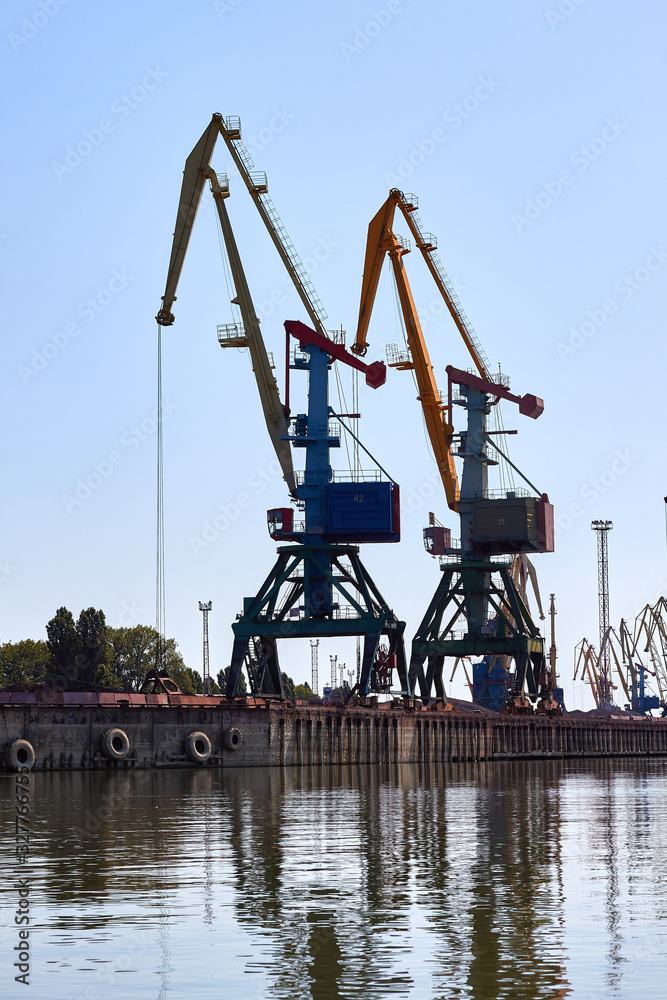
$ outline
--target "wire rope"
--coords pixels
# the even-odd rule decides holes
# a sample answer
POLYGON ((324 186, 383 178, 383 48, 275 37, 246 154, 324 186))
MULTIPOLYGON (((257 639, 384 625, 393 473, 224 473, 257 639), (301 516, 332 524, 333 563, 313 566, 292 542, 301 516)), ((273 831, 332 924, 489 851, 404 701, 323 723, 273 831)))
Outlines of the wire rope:
POLYGON ((156 500, 156 566, 155 611, 156 630, 158 637, 156 648, 157 667, 162 669, 165 653, 165 622, 166 600, 165 577, 164 536, 164 474, 163 451, 163 416, 162 393, 162 347, 161 334, 162 328, 158 323, 157 350, 157 437, 156 500))
POLYGON ((239 306, 231 301, 236 297, 236 291, 232 277, 230 267, 227 256, 220 220, 216 211, 216 227, 224 278, 226 287, 230 313, 229 313, 233 324, 242 325, 242 318, 239 306))
MULTIPOLYGON (((348 412, 340 371, 337 363, 334 363, 335 380, 338 397, 338 412, 344 413, 348 412)), ((353 463, 350 454, 348 435, 343 435, 349 470, 351 477, 353 474, 353 463)))

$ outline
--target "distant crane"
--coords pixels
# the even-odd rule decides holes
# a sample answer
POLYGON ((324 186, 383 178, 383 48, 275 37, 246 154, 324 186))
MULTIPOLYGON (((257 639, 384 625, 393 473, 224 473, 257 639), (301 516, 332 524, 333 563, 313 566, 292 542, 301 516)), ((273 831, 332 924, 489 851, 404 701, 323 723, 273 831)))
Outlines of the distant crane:
POLYGON ((551 639, 549 651, 549 668, 551 688, 551 692, 554 700, 560 707, 563 712, 565 710, 564 697, 564 693, 562 688, 558 686, 558 682, 556 665, 557 657, 556 632, 555 619, 557 613, 555 602, 555 596, 552 592, 550 595, 550 605, 549 609, 550 623, 550 637, 551 639))
POLYGON ((601 654, 584 638, 575 648, 575 680, 581 679, 589 683, 597 707, 614 707, 616 691, 620 688, 625 696, 626 707, 644 714, 649 711, 667 706, 667 600, 663 596, 653 605, 647 604, 636 617, 632 632, 626 620, 621 619, 619 627, 607 626, 600 647, 606 649, 608 666, 603 664, 601 654), (648 689, 653 686, 657 694, 648 689))
POLYGON ((633 700, 633 706, 642 712, 663 706, 663 711, 667 711, 667 600, 661 596, 654 605, 647 604, 637 616, 635 620, 632 641, 632 654, 627 657, 630 670, 633 700), (646 674, 653 676, 659 696, 645 694, 646 674), (649 662, 652 669, 648 667, 649 662))

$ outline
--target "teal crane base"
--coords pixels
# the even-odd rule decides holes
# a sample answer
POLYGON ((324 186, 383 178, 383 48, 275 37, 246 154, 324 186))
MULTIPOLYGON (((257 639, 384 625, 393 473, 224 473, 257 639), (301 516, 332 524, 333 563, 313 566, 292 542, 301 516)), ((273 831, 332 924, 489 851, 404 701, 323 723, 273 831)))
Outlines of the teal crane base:
POLYGON ((232 626, 234 637, 232 656, 225 695, 230 699, 236 697, 242 669, 245 663, 252 695, 260 697, 284 697, 277 647, 278 639, 363 636, 364 642, 358 689, 360 695, 367 695, 372 689, 378 647, 383 636, 387 639, 388 651, 396 670, 403 695, 411 695, 404 644, 405 622, 399 621, 391 610, 360 560, 358 545, 328 545, 320 543, 298 544, 278 548, 278 560, 255 597, 245 599, 243 612, 232 626))
POLYGON ((444 699, 443 667, 445 657, 499 656, 514 659, 515 668, 510 697, 521 698, 524 690, 532 701, 539 696, 538 687, 546 684, 544 641, 531 617, 530 613, 512 578, 509 564, 476 559, 443 565, 442 579, 413 640, 408 678, 413 689, 418 685, 423 702, 431 700, 434 691, 436 699, 444 699), (466 620, 466 630, 460 634, 453 632, 459 618, 466 620), (474 613, 481 607, 488 609, 488 618, 480 619, 474 613), (495 582, 494 575, 500 577, 500 584, 495 582))

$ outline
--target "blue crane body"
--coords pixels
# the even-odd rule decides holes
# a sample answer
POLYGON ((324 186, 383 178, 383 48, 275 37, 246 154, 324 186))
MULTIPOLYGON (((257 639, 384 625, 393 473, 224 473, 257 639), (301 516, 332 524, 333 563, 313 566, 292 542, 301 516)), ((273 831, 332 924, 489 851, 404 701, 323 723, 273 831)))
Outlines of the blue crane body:
POLYGON ((298 322, 288 322, 284 326, 302 342, 290 367, 308 374, 308 411, 291 419, 293 430, 287 438, 293 447, 306 449, 304 480, 297 485, 296 504, 304 516, 302 523, 294 523, 292 507, 268 510, 269 531, 275 540, 293 542, 278 549, 278 560, 257 595, 245 599, 243 613, 233 625, 234 643, 226 693, 228 699, 236 696, 241 670, 245 663, 253 691, 260 696, 283 696, 276 642, 280 639, 359 635, 365 639, 358 688, 362 696, 378 688, 378 651, 383 635, 387 640, 387 657, 390 667, 396 667, 402 693, 410 695, 403 639, 405 624, 396 618, 360 560, 357 542, 392 542, 400 540, 398 513, 399 488, 393 481, 365 480, 334 481, 330 450, 340 447, 340 435, 331 432, 328 384, 330 366, 338 359, 366 371, 367 383, 377 386, 384 381, 384 365, 366 365, 333 342, 298 322))

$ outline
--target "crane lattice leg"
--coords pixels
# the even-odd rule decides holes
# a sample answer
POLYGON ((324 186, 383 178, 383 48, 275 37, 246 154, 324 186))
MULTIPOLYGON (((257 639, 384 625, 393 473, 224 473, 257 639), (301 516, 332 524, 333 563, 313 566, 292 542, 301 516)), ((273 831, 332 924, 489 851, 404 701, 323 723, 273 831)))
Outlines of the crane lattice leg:
POLYGON ((236 696, 242 668, 246 663, 252 694, 260 696, 283 697, 277 651, 277 640, 283 638, 364 636, 364 646, 359 686, 362 696, 373 689, 374 665, 380 640, 386 636, 390 653, 394 658, 402 693, 411 694, 404 647, 405 622, 398 621, 359 558, 357 546, 323 545, 294 545, 279 549, 278 559, 257 595, 244 601, 244 612, 233 625, 234 641, 226 695, 229 699, 236 696))

